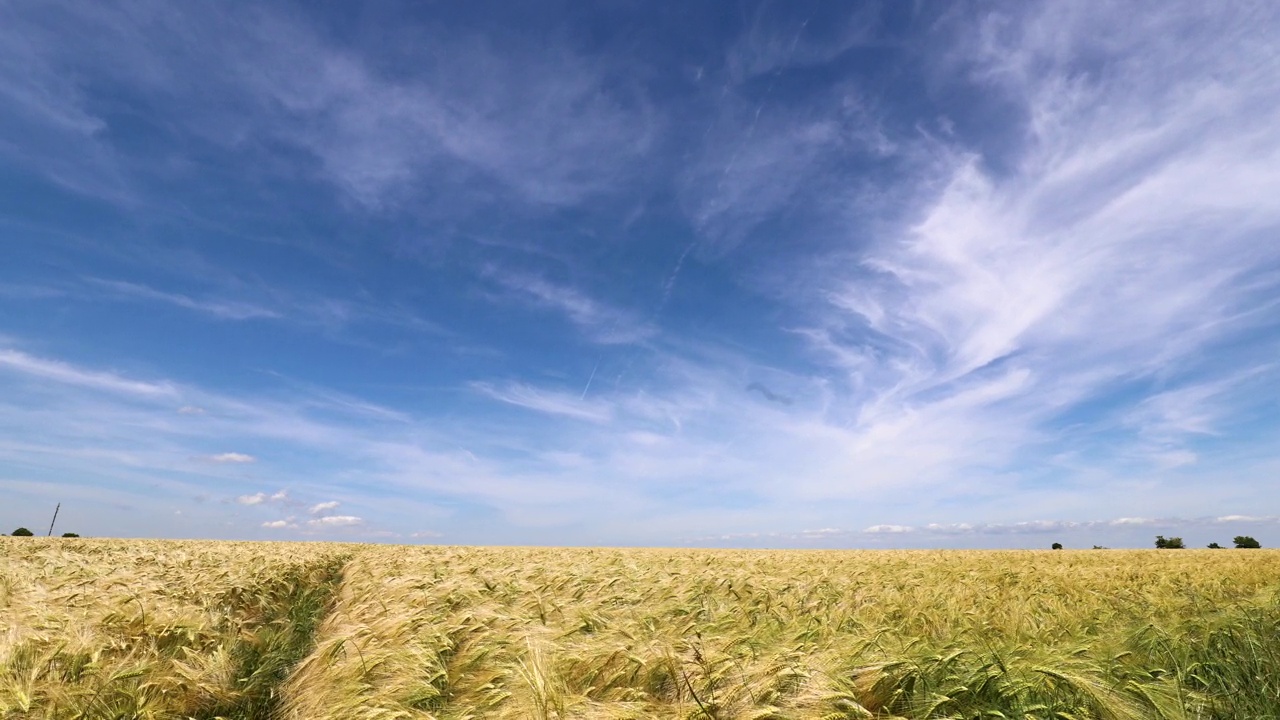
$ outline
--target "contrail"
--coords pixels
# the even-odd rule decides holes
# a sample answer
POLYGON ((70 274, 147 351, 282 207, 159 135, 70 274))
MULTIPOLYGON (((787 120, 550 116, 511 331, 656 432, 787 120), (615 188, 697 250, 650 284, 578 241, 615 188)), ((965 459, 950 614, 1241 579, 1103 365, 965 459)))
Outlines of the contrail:
POLYGON ((699 244, 695 241, 688 246, 680 256, 671 273, 664 284, 662 300, 659 307, 660 311, 668 302, 678 276, 690 252, 699 244))
POLYGON ((592 371, 581 395, 580 400, 584 400, 587 395, 588 391, 600 364, 599 358, 592 371))

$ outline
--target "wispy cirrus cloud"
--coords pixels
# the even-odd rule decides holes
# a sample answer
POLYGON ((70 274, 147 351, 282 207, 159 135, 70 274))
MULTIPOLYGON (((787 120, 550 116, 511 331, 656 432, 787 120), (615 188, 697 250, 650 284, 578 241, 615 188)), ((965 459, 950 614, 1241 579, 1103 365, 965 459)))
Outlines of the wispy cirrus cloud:
MULTIPOLYGON (((98 173, 92 184, 77 185, 105 193, 112 183, 129 188, 130 164, 97 139, 110 125, 71 78, 84 73, 127 80, 136 91, 172 101, 157 105, 177 132, 229 148, 279 143, 313 157, 320 176, 349 198, 370 209, 393 207, 406 197, 406 189, 432 186, 449 195, 454 205, 479 203, 490 191, 473 192, 471 187, 495 179, 510 198, 537 207, 568 205, 615 187, 649 145, 658 120, 639 89, 611 84, 606 58, 582 56, 565 43, 505 43, 501 48, 479 33, 422 28, 413 46, 405 48, 423 68, 415 77, 400 76, 329 40, 302 15, 270 7, 173 10, 162 3, 143 2, 125 11, 110 4, 90 9, 70 2, 14 9, 0 43, 0 93, 35 127, 46 126, 39 136, 52 151, 59 139, 74 138, 98 173), (183 79, 195 73, 204 79, 199 94, 183 79)), ((30 152, 23 159, 72 186, 87 173, 70 173, 69 152, 56 152, 45 158, 30 152)))
POLYGON ((611 407, 607 404, 595 400, 590 401, 566 392, 546 390, 531 385, 519 383, 508 383, 500 385, 484 382, 475 382, 470 385, 474 391, 494 400, 511 405, 542 413, 598 423, 608 422, 613 414, 611 407))
POLYGON ((825 65, 854 47, 878 42, 876 32, 882 9, 874 5, 860 6, 855 12, 826 14, 832 9, 797 6, 773 6, 765 4, 753 8, 750 20, 745 29, 726 51, 725 69, 731 82, 737 84, 761 77, 776 76, 781 71, 825 65))
POLYGON ((65 290, 55 287, 24 283, 0 283, 0 298, 24 300, 44 300, 60 298, 66 295, 65 290))
POLYGON ((62 361, 38 357, 14 349, 0 349, 0 367, 31 377, 113 393, 151 398, 177 396, 177 388, 169 383, 155 383, 133 380, 114 373, 81 369, 62 361))
POLYGON ((98 300, 105 299, 162 303, 226 321, 269 320, 324 333, 338 335, 356 329, 383 328, 434 335, 446 335, 449 331, 440 325, 424 318, 416 312, 399 305, 366 297, 343 298, 291 292, 270 288, 247 288, 237 283, 232 283, 211 295, 199 297, 157 289, 146 284, 98 278, 87 278, 83 281, 92 289, 87 294, 73 289, 62 290, 62 296, 98 300), (247 296, 257 297, 256 301, 239 299, 247 296))
POLYGON ((1207 402, 1239 414, 1259 373, 1256 356, 1231 347, 1276 323, 1263 311, 1280 292, 1280 256, 1261 240, 1280 225, 1280 212, 1263 195, 1280 185, 1280 142, 1268 129, 1280 116, 1280 91, 1264 79, 1248 43, 1223 54, 1218 43, 1169 44, 1170 31, 1203 37, 1203 22, 1213 28, 1208 36, 1257 37, 1248 20, 1238 15, 1208 17, 1194 5, 1145 16, 1143 28, 1109 22, 1107 14, 1030 5, 993 12, 979 21, 984 31, 948 51, 946 73, 959 66, 981 87, 1020 108, 1019 141, 1006 148, 1000 171, 972 147, 987 138, 930 136, 934 162, 914 174, 903 229, 868 245, 842 248, 831 254, 822 323, 801 330, 819 357, 846 373, 840 381, 860 434, 904 458, 926 447, 958 467, 1012 463, 1020 449, 1061 442, 1077 430, 1072 415, 1126 387, 1140 410, 1117 407, 1106 424, 1137 423, 1152 467, 1172 467, 1196 456, 1184 447, 1208 429, 1207 402), (1076 69, 1082 52, 1110 68, 1104 75, 1080 75, 1076 69), (1202 377, 1209 352, 1214 354, 1218 377, 1202 377))
POLYGON ((638 343, 654 336, 659 331, 656 326, 633 313, 604 303, 573 287, 554 283, 535 275, 514 272, 488 267, 483 275, 497 284, 518 301, 530 303, 535 307, 560 313, 590 340, 603 345, 627 344, 638 343))
MULTIPOLYGON (((832 524, 819 524, 847 516, 844 504, 831 500, 856 494, 865 516, 896 496, 910 479, 918 487, 938 487, 937 476, 903 477, 955 456, 929 448, 915 448, 924 460, 871 452, 877 441, 856 428, 840 428, 822 422, 820 384, 797 393, 798 401, 790 406, 766 402, 745 392, 739 370, 688 365, 667 379, 675 390, 655 396, 609 391, 582 416, 581 396, 535 388, 490 387, 501 396, 539 407, 542 418, 533 428, 504 419, 479 420, 453 427, 415 418, 380 421, 365 413, 341 415, 342 405, 328 405, 313 415, 314 399, 276 400, 233 398, 194 388, 181 388, 211 412, 173 423, 172 401, 159 400, 146 406, 68 385, 61 395, 45 396, 49 414, 0 403, 0 422, 14 439, 42 429, 50 450, 0 446, 0 455, 13 463, 63 468, 62 473, 95 478, 105 473, 130 488, 191 469, 169 458, 191 456, 192 445, 269 440, 278 454, 314 458, 314 463, 293 466, 286 479, 305 496, 322 497, 336 488, 359 495, 380 514, 377 522, 359 525, 370 532, 420 522, 423 514, 435 513, 441 527, 465 542, 475 523, 454 524, 436 502, 421 502, 421 496, 485 508, 508 519, 510 532, 529 527, 529 517, 551 525, 575 521, 588 507, 596 524, 624 537, 676 540, 695 519, 688 510, 673 510, 663 498, 675 496, 702 516, 768 526, 784 516, 812 516, 822 535, 782 542, 843 542, 832 524), (104 449, 93 456, 56 450, 63 445, 104 449), (368 497, 371 488, 386 500, 368 497)), ((237 497, 238 505, 317 508, 335 501, 299 503, 283 492, 255 491, 237 497)), ((1148 487, 1116 485, 1102 490, 1114 505, 1151 504, 1148 487)), ((1241 506, 1239 493, 1226 493, 1213 503, 1226 514, 1241 506)), ((946 477, 954 491, 972 493, 982 486, 946 477)), ((197 491, 177 474, 168 493, 197 491)), ((1161 502, 1176 509, 1182 501, 1178 493, 1164 493, 1161 502)), ((892 446, 896 437, 881 429, 880 443, 892 446)), ((1002 495, 998 505, 1008 510, 1010 496, 1002 495)), ((301 525, 316 531, 332 524, 301 525)), ((1021 505, 1038 495, 1018 495, 1021 505)))
MULTIPOLYGON (((300 131, 290 142, 300 142, 320 158, 330 178, 362 203, 377 205, 392 200, 402 187, 432 180, 432 171, 447 167, 446 179, 460 184, 484 175, 500 180, 516 198, 538 205, 567 205, 609 188, 626 173, 627 161, 647 149, 654 121, 642 97, 606 85, 605 68, 564 48, 534 52, 533 48, 507 47, 501 53, 479 36, 438 36, 440 51, 425 61, 435 64, 434 83, 402 82, 381 75, 352 56, 324 48, 301 27, 281 28, 307 53, 273 57, 279 63, 268 73, 244 65, 239 71, 261 78, 255 89, 286 111, 273 119, 284 129, 300 131), (301 57, 321 58, 318 73, 310 62, 298 64, 301 57), (576 119, 571 125, 561 121, 569 113, 576 119)), ((269 53, 271 46, 264 43, 259 51, 269 53)))
POLYGON ((186 309, 201 312, 221 319, 234 320, 242 320, 266 318, 274 319, 282 317, 279 312, 246 302, 230 299, 196 299, 183 294, 161 291, 144 285, 116 280, 108 280, 93 278, 89 282, 113 294, 123 297, 162 302, 186 309))
POLYGON ((56 23, 27 23, 23 17, 29 10, 40 16, 47 8, 13 8, 0 29, 0 95, 8 109, 0 123, 7 138, 22 137, 24 142, 0 141, 0 153, 11 162, 31 168, 50 182, 75 192, 123 204, 136 202, 123 170, 121 158, 109 145, 100 141, 108 124, 90 109, 82 79, 66 71, 52 51, 61 44, 56 23))
MULTIPOLYGON (((1280 254, 1276 249, 1280 103, 1271 38, 1280 22, 1271 8, 1216 13, 1186 2, 1130 10, 1103 5, 994 4, 970 13, 913 14, 910 27, 868 40, 877 16, 808 6, 748 7, 739 36, 722 27, 662 62, 541 31, 506 41, 443 17, 408 24, 413 43, 384 26, 330 36, 332 18, 304 9, 53 3, 17 7, 0 27, 0 136, 0 155, 56 197, 154 204, 145 228, 85 239, 104 211, 97 205, 65 228, 79 277, 107 278, 43 293, 40 279, 1 298, 46 310, 5 320, 38 343, 0 339, 0 444, 7 484, 44 504, 57 476, 115 483, 111 492, 76 486, 95 501, 147 508, 215 492, 300 517, 246 528, 318 530, 308 520, 363 517, 362 537, 434 526, 460 541, 670 541, 691 529, 787 542, 1015 542, 1023 533, 1153 529, 1142 517, 1100 526, 1007 518, 1097 517, 1099 508, 1133 516, 1279 511, 1258 492, 1279 469, 1255 439, 1273 427, 1280 254), (135 328, 135 302, 175 309, 234 343, 195 350, 157 336, 134 348, 101 317, 135 328), (260 454, 296 497, 279 503, 244 480, 251 468, 228 447, 260 454), (183 238, 191 268, 155 258, 133 232, 183 238), (501 348, 472 363, 441 360, 470 333, 501 348), (323 270, 280 261, 307 244, 326 251, 323 270), (518 249, 468 246, 473 235, 539 238, 518 249), (422 313, 463 318, 457 335, 434 329, 422 313), (129 140, 145 127, 165 128, 152 152, 129 140), (311 331, 305 341, 262 329, 260 320, 311 331), (511 329, 543 321, 533 345, 511 329), (443 340, 416 354, 417 330, 443 340), (229 365, 266 366, 246 382, 229 365), (359 326, 362 346, 336 347, 359 326), (704 284, 676 294, 676 281, 704 284)), ((18 257, 18 273, 46 264, 36 255, 18 257)))

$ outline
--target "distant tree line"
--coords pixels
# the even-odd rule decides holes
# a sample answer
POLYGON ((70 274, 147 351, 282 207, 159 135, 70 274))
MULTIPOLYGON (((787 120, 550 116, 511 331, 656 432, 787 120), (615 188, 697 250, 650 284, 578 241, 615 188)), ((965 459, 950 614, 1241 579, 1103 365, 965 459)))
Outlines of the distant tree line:
MULTIPOLYGON (((19 537, 29 537, 34 536, 34 533, 26 527, 20 527, 11 533, 12 536, 19 537)), ((60 536, 64 538, 77 538, 81 535, 71 532, 66 532, 60 536)))
MULTIPOLYGON (((1155 541, 1155 547, 1158 549, 1184 549, 1185 545, 1181 537, 1171 537, 1167 538, 1162 535, 1157 535, 1155 541)), ((1243 535, 1233 537, 1234 547, 1238 549, 1257 549, 1262 547, 1259 541, 1252 537, 1243 535)), ((1212 542, 1207 547, 1210 549, 1223 549, 1225 548, 1216 542, 1212 542)))
MULTIPOLYGON (((1166 537, 1162 535, 1156 535, 1155 545, 1156 549, 1186 549, 1182 537, 1166 537)), ((1242 535, 1233 538, 1234 547, 1238 549, 1257 549, 1262 547, 1259 541, 1252 537, 1242 535)), ((1210 549, 1226 549, 1215 541, 1206 546, 1210 549)), ((1061 550, 1064 546, 1060 543, 1054 542, 1050 548, 1054 550, 1061 550)), ((1098 545, 1093 545, 1093 549, 1098 550, 1108 548, 1098 545)))

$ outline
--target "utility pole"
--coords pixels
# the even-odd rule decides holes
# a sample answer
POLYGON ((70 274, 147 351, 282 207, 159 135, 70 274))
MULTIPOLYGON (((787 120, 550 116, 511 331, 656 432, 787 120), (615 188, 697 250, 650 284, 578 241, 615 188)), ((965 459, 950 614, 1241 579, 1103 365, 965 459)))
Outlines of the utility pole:
POLYGON ((60 509, 60 503, 58 503, 55 509, 55 512, 48 531, 47 536, 51 536, 54 525, 56 521, 57 516, 60 509))

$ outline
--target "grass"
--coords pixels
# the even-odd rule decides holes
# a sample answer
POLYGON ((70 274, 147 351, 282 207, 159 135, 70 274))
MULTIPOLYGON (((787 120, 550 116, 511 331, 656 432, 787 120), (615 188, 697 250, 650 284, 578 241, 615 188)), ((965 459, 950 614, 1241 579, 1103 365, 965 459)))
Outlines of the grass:
POLYGON ((798 552, 341 546, 335 545, 6 540, 0 572, 0 618, 14 628, 0 643, 0 717, 146 717, 347 719, 621 718, 986 718, 1160 720, 1247 720, 1280 717, 1280 553, 1269 551, 798 552))

